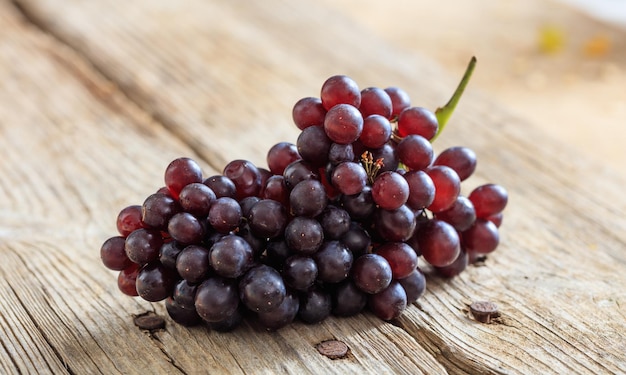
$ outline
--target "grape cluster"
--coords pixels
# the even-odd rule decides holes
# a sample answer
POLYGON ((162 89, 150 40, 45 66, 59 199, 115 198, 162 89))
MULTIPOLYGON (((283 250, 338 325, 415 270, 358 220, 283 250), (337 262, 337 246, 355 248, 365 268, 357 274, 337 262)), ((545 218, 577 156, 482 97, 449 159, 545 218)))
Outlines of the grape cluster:
POLYGON ((107 239, 101 247, 101 259, 108 269, 119 271, 118 286, 123 293, 153 302, 164 300, 171 319, 188 326, 205 322, 215 330, 231 330, 247 316, 273 331, 297 319, 307 323, 318 323, 330 315, 351 316, 367 309, 385 321, 398 317, 406 307, 424 294, 426 280, 417 262, 420 257, 443 277, 452 277, 463 271, 466 266, 496 249, 499 241, 498 229, 507 200, 507 190, 496 184, 481 185, 466 196, 461 195, 461 182, 471 176, 476 167, 476 153, 465 147, 451 147, 435 156, 431 142, 441 129, 436 114, 425 108, 412 106, 406 92, 396 87, 360 89, 348 76, 331 76, 322 86, 320 98, 306 97, 296 102, 291 116, 301 132, 295 143, 281 142, 269 148, 266 169, 245 160, 233 160, 225 166, 222 174, 204 178, 198 164, 190 158, 177 158, 165 169, 165 185, 140 204, 123 208, 116 219, 119 235, 107 239))

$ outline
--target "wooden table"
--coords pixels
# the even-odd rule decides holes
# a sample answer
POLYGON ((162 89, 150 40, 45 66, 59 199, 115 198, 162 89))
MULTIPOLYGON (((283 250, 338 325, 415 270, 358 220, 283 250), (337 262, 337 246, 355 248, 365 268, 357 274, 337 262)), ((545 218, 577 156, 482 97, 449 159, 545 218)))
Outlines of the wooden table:
POLYGON ((499 250, 481 267, 472 267, 454 280, 429 277, 427 294, 392 323, 384 323, 369 313, 350 318, 330 318, 317 325, 296 323, 271 334, 245 324, 230 334, 179 326, 168 320, 165 330, 142 331, 133 324, 133 316, 149 311, 164 315, 164 306, 126 297, 117 290, 115 273, 103 268, 99 258, 100 243, 115 233, 115 217, 122 206, 137 204, 163 184, 163 168, 176 157, 189 155, 200 162, 206 175, 218 173, 229 159, 242 158, 263 166, 268 147, 281 140, 295 141, 298 131, 291 123, 291 106, 301 97, 318 95, 321 83, 332 74, 349 74, 363 87, 396 85, 405 88, 416 103, 433 109, 446 101, 461 74, 452 76, 425 56, 392 47, 378 35, 328 7, 275 0, 261 2, 153 1, 125 2, 20 0, 0 2, 0 188, 3 196, 0 217, 0 373, 298 373, 416 373, 589 374, 626 372, 626 275, 626 201, 623 194, 626 175, 593 162, 571 147, 545 137, 543 128, 511 113, 472 83, 435 150, 461 144, 476 150, 480 166, 465 188, 492 181, 506 186, 510 194, 499 250), (467 302, 486 299, 498 303, 502 316, 495 324, 480 324, 467 315, 467 302), (317 353, 315 345, 327 339, 341 340, 351 348, 349 357, 333 361, 317 353))

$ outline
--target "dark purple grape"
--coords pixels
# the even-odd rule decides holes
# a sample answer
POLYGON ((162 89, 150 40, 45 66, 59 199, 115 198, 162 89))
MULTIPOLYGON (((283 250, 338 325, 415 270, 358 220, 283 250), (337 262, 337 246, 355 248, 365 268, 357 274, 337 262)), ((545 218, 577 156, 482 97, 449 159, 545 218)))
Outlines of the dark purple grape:
POLYGON ((367 252, 371 244, 371 240, 370 236, 366 230, 362 228, 359 224, 355 222, 350 222, 350 228, 341 236, 340 240, 353 254, 355 258, 367 252))
POLYGON ((133 231, 126 239, 125 244, 125 253, 132 262, 142 265, 158 259, 160 249, 163 244, 163 239, 160 231, 151 229, 142 229, 144 228, 133 231))
POLYGON ((278 202, 270 199, 263 199, 258 202, 251 208, 247 218, 251 230, 256 236, 264 238, 272 238, 282 236, 288 219, 286 210, 284 206, 278 202))
POLYGON ((389 119, 392 113, 392 101, 388 94, 383 89, 375 87, 369 87, 361 91, 361 102, 359 109, 364 117, 372 115, 379 115, 389 119))
POLYGON ((397 280, 402 286, 405 291, 407 298, 407 304, 413 303, 419 299, 425 293, 426 287, 426 279, 422 271, 417 267, 413 272, 406 277, 401 279, 397 280))
POLYGON ((402 242, 386 242, 376 249, 375 253, 386 259, 390 266, 392 271, 392 277, 395 279, 400 279, 408 276, 417 268, 418 258, 414 250, 408 245, 402 242))
POLYGON ((411 237, 416 227, 416 221, 414 212, 404 204, 397 209, 391 210, 378 209, 375 214, 374 219, 374 223, 376 231, 380 237, 386 241, 405 241, 411 237))
POLYGON ((190 309, 182 307, 169 296, 165 301, 166 310, 171 319, 177 323, 187 327, 191 327, 200 324, 202 320, 195 310, 195 307, 190 309))
POLYGON ((223 237, 213 244, 208 255, 208 260, 211 266, 218 275, 229 278, 236 278, 244 274, 247 270, 251 268, 254 263, 254 252, 251 246, 242 238, 234 234, 230 234, 223 237))
POLYGON ((378 175, 372 186, 372 198, 377 205, 386 210, 394 210, 399 208, 407 202, 409 194, 409 187, 407 182, 401 174, 389 170, 378 175))
POLYGON ((463 181, 474 173, 477 163, 477 158, 474 151, 466 147, 456 146, 458 147, 451 147, 446 149, 437 156, 432 165, 444 165, 453 169, 458 175, 460 180, 463 181))
POLYGON ((263 188, 261 194, 261 199, 271 199, 280 203, 285 207, 288 207, 289 203, 289 196, 290 192, 285 182, 284 176, 280 175, 274 175, 269 178, 263 188))
POLYGON ((311 126, 304 129, 299 135, 297 139, 297 150, 302 159, 315 167, 320 167, 324 165, 328 162, 328 156, 332 141, 330 139, 322 126, 311 126))
POLYGON ((344 75, 336 75, 328 78, 323 84, 321 89, 320 98, 323 106, 327 111, 339 104, 348 104, 358 108, 361 102, 361 93, 355 81, 344 75))
POLYGON ((120 291, 126 295, 133 297, 138 296, 138 293, 136 287, 136 281, 140 268, 139 264, 132 263, 130 266, 119 272, 117 282, 118 287, 120 291))
POLYGON ((179 194, 184 187, 189 184, 198 182, 202 182, 202 172, 200 167, 193 159, 182 157, 172 161, 165 170, 165 177, 164 175, 165 184, 173 198, 178 199, 179 194))
POLYGON ((325 188, 321 182, 317 180, 304 180, 297 184, 292 190, 290 194, 290 205, 291 213, 295 216, 301 216, 314 217, 323 212, 327 205, 328 201, 325 188))
POLYGON ((236 187, 233 181, 229 178, 225 176, 221 175, 214 175, 204 180, 203 184, 209 187, 213 191, 217 198, 226 197, 235 198, 236 194, 236 187))
POLYGON ((344 144, 349 144, 357 140, 361 133, 363 128, 363 117, 357 108, 349 104, 338 104, 327 111, 324 123, 324 129, 329 138, 335 143, 344 144))
POLYGON ((388 321, 399 317, 405 309, 407 305, 407 297, 405 291, 398 281, 393 280, 387 288, 380 292, 369 296, 368 301, 368 306, 376 316, 383 320, 388 321))
POLYGON ((235 329, 243 320, 244 316, 242 312, 243 308, 242 309, 241 304, 234 312, 225 319, 219 321, 213 322, 207 322, 207 326, 212 330, 219 332, 229 332, 235 329))
POLYGON ((238 228, 235 234, 240 237, 248 243, 252 249, 256 260, 261 255, 266 250, 267 244, 267 239, 259 237, 254 235, 251 230, 248 222, 243 222, 238 228))
POLYGON ((294 106, 292 112, 293 120, 297 127, 302 130, 310 126, 322 125, 326 114, 326 110, 322 104, 322 102, 319 98, 307 97, 299 100, 294 106))
POLYGON ((317 265, 318 271, 318 280, 327 283, 337 283, 348 277, 352 265, 353 259, 352 253, 340 241, 328 241, 323 244, 318 251, 313 256, 317 265))
POLYGON ((431 143, 425 138, 419 135, 410 134, 404 137, 399 143, 396 148, 396 153, 399 160, 411 170, 421 170, 429 166, 433 160, 433 151, 431 143))
POLYGON ((172 269, 176 269, 176 264, 177 258, 180 253, 184 248, 185 246, 174 241, 168 241, 163 244, 160 249, 159 254, 159 261, 166 267, 172 269))
POLYGON ((196 217, 189 213, 185 212, 181 212, 174 215, 170 220, 168 224, 168 232, 171 237, 182 244, 195 244, 201 242, 204 236, 204 226, 196 217))
POLYGON ((330 164, 334 166, 340 163, 350 161, 354 161, 355 157, 354 150, 352 144, 344 144, 332 143, 329 150, 328 157, 330 164))
POLYGON ((138 205, 132 205, 126 207, 120 211, 117 217, 116 222, 116 226, 118 231, 121 236, 125 237, 135 230, 144 227, 144 225, 141 219, 142 215, 142 206, 138 205))
POLYGON ((189 213, 199 218, 206 217, 212 204, 217 198, 215 193, 206 185, 202 183, 193 183, 184 187, 181 191, 179 197, 179 202, 184 211, 189 213))
POLYGON ((306 255, 310 255, 316 252, 319 248, 324 240, 323 229, 320 223, 316 220, 310 218, 298 216, 292 219, 286 227, 284 232, 285 242, 292 251, 298 254, 306 255))
MULTIPOLYGON (((268 167, 272 174, 277 175, 282 175, 286 166, 295 161, 301 159, 301 157, 298 153, 296 145, 288 142, 279 142, 269 149, 266 159, 268 167)), ((319 125, 323 125, 323 116, 321 122, 319 125)))
POLYGON ((286 241, 282 240, 275 240, 271 241, 268 241, 267 245, 266 256, 265 262, 276 269, 281 271, 283 264, 287 258, 293 254, 292 250, 287 245, 286 241))
POLYGON ((209 252, 205 247, 197 245, 189 245, 183 249, 183 251, 178 255, 176 263, 176 269, 181 277, 191 283, 200 283, 209 276, 210 268, 208 256, 209 252))
POLYGON ((259 312, 257 315, 259 323, 267 330, 275 331, 291 323, 297 315, 300 306, 298 294, 288 291, 282 302, 277 308, 267 312, 259 312))
POLYGON ((361 220, 369 218, 373 213, 376 207, 372 196, 371 187, 366 185, 360 193, 353 195, 342 195, 340 199, 341 206, 347 211, 354 220, 361 220))
POLYGON ((350 162, 343 162, 337 165, 332 171, 331 180, 332 185, 344 195, 352 195, 360 193, 367 184, 367 173, 361 164, 349 161, 350 162))
POLYGON ((142 206, 142 221, 146 227, 162 230, 166 230, 169 219, 174 215, 182 210, 182 209, 178 203, 169 195, 161 193, 156 193, 147 197, 142 206))
POLYGON ((242 219, 242 213, 240 205, 235 199, 227 197, 221 197, 216 200, 211 207, 208 217, 208 220, 211 226, 219 233, 226 234, 238 227, 242 219))
POLYGON ((508 201, 508 193, 502 186, 495 184, 486 184, 478 187, 473 190, 468 197, 475 207, 477 218, 485 218, 503 211, 508 201))
POLYGON ((173 292, 172 297, 176 304, 183 308, 188 309, 195 309, 195 296, 197 289, 197 284, 192 284, 187 281, 183 279, 179 281, 175 286, 173 292))
POLYGON ((448 167, 440 165, 427 168, 425 171, 432 180, 435 187, 435 195, 432 203, 427 208, 434 213, 437 213, 447 209, 453 205, 459 195, 460 191, 460 180, 455 171, 448 167))
POLYGON ((397 154, 395 150, 395 146, 388 142, 380 148, 375 149, 371 151, 374 160, 382 160, 382 166, 379 172, 391 171, 395 171, 398 169, 399 161, 397 154))
POLYGON ((431 205, 435 197, 435 186, 429 175, 423 171, 412 170, 405 173, 403 176, 407 182, 409 187, 409 195, 406 204, 414 210, 420 210, 431 205))
POLYGON ((244 198, 243 199, 239 201, 239 203, 242 213, 242 217, 247 218, 250 213, 251 208, 258 202, 262 199, 260 198, 255 196, 252 196, 244 198))
POLYGON ((332 313, 337 316, 351 316, 357 314, 363 310, 367 303, 367 294, 359 289, 351 280, 345 280, 345 281, 337 285, 332 292, 332 313))
POLYGON ((421 255, 432 265, 436 267, 443 267, 452 263, 458 256, 460 252, 460 242, 459 237, 455 229, 449 224, 443 221, 436 219, 432 219, 420 226, 416 232, 416 237, 421 255))
POLYGON ((163 300, 172 294, 173 289, 177 281, 177 277, 176 272, 163 266, 157 261, 144 265, 139 271, 136 281, 136 286, 138 295, 148 302, 155 302, 163 300))
POLYGON ((433 138, 438 129, 438 122, 434 113, 426 108, 420 107, 408 107, 399 114, 398 119, 398 133, 400 137, 405 137, 412 134, 419 135, 429 140, 433 138))
POLYGON ((459 195, 451 207, 436 214, 437 219, 442 220, 452 225, 457 231, 462 232, 468 229, 476 220, 476 215, 474 207, 471 201, 466 197, 459 195))
POLYGON ((300 296, 300 304, 298 314, 297 316, 304 322, 308 324, 312 324, 321 322, 330 315, 332 308, 332 299, 330 294, 318 289, 311 289, 300 296))
POLYGON ((120 271, 130 266, 132 262, 128 257, 125 250, 125 238, 120 236, 115 236, 106 240, 101 247, 100 254, 101 260, 105 267, 111 270, 120 271))
POLYGON ((366 147, 373 149, 377 149, 382 147, 389 141, 392 134, 392 127, 388 118, 376 114, 364 117, 363 128, 358 140, 366 147))
POLYGON ((282 273, 284 281, 287 285, 296 290, 305 291, 313 285, 318 275, 318 268, 316 262, 311 257, 299 255, 294 255, 287 258, 284 262, 282 273))
POLYGON ((246 160, 237 159, 230 162, 226 165, 223 171, 223 175, 229 178, 235 184, 236 190, 235 199, 240 200, 249 196, 257 196, 261 188, 261 175, 257 167, 252 163, 246 160))
POLYGON ((286 295, 286 289, 283 280, 278 272, 272 267, 265 265, 257 265, 249 270, 239 281, 239 295, 241 300, 247 308, 255 312, 268 312, 279 307, 286 295))
POLYGON ((320 217, 319 220, 324 231, 324 237, 329 240, 337 240, 347 232, 350 228, 351 222, 351 218, 348 212, 334 205, 328 205, 320 217))
POLYGON ((319 177, 316 171, 317 169, 313 167, 305 161, 300 159, 293 162, 286 167, 283 174, 287 188, 291 189, 304 180, 319 179, 319 177))
POLYGON ((499 230, 493 222, 478 218, 471 227, 462 233, 463 246, 475 253, 485 254, 494 251, 497 247, 499 243, 499 230))
POLYGON ((402 111, 410 106, 410 98, 408 94, 403 90, 397 87, 389 87, 384 90, 389 96, 392 102, 392 114, 390 118, 394 118, 398 116, 402 111))
POLYGON ((352 268, 352 278, 356 286, 361 290, 369 294, 377 293, 388 287, 392 279, 392 271, 390 266, 386 259, 379 255, 375 254, 365 254, 355 259, 352 268))
POLYGON ((197 287, 195 299, 195 307, 197 312, 201 318, 208 322, 220 322, 230 318, 236 313, 239 305, 239 300, 237 291, 237 287, 235 281, 219 277, 211 277, 197 287))
POLYGON ((464 250, 462 248, 457 258, 450 264, 446 266, 440 267, 434 267, 435 271, 441 276, 448 278, 451 278, 458 275, 463 272, 466 268, 468 264, 469 260, 468 253, 464 250))

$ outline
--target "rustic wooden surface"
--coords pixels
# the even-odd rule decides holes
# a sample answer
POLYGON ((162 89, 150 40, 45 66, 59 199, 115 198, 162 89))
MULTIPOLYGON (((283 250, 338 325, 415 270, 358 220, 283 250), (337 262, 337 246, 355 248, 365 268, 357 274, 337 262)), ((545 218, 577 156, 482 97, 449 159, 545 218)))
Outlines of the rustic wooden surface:
POLYGON ((547 137, 543 127, 511 112, 474 84, 469 88, 445 134, 437 142, 437 150, 459 143, 474 148, 480 158, 477 174, 465 183, 467 189, 487 181, 502 183, 511 192, 499 250, 481 267, 473 267, 453 281, 430 277, 427 294, 393 324, 381 322, 369 314, 347 319, 330 319, 318 325, 295 324, 270 334, 246 325, 227 335, 168 323, 165 330, 149 333, 134 327, 133 316, 149 310, 164 314, 163 306, 125 297, 116 290, 115 275, 100 264, 98 248, 104 239, 115 233, 114 219, 121 206, 139 203, 162 184, 163 169, 174 157, 189 156, 198 159, 207 175, 219 172, 227 160, 244 157, 262 166, 267 149, 278 140, 295 140, 298 131, 290 122, 290 108, 299 97, 316 95, 324 79, 337 72, 350 75, 363 86, 399 85, 407 89, 415 101, 433 109, 445 101, 458 80, 427 57, 395 46, 335 8, 275 0, 256 3, 188 1, 184 6, 165 1, 104 2, 88 1, 17 0, 0 2, 0 187, 3 197, 0 213, 0 373, 377 373, 520 373, 593 374, 626 372, 626 275, 626 200, 623 195, 626 173, 595 162, 572 147, 547 137), (497 303, 503 316, 493 324, 479 324, 467 316, 467 302, 486 299, 497 303), (314 345, 332 337, 346 342, 352 353, 345 359, 332 361, 318 354, 314 345))

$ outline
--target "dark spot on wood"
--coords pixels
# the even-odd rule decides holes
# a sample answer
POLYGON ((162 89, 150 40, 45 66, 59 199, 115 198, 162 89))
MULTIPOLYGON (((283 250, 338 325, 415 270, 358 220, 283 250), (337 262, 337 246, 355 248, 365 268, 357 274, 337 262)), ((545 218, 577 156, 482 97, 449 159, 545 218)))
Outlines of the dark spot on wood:
POLYGON ((152 331, 165 328, 165 322, 164 318, 152 312, 148 312, 134 317, 134 324, 141 329, 146 330, 152 331))
POLYGON ((479 322, 489 324, 493 318, 496 318, 500 316, 497 306, 495 303, 488 301, 478 301, 473 303, 468 307, 470 307, 470 311, 473 317, 479 322))
POLYGON ((348 346, 344 342, 337 340, 329 340, 318 343, 316 347, 319 353, 331 359, 340 359, 346 357, 349 351, 348 346))

